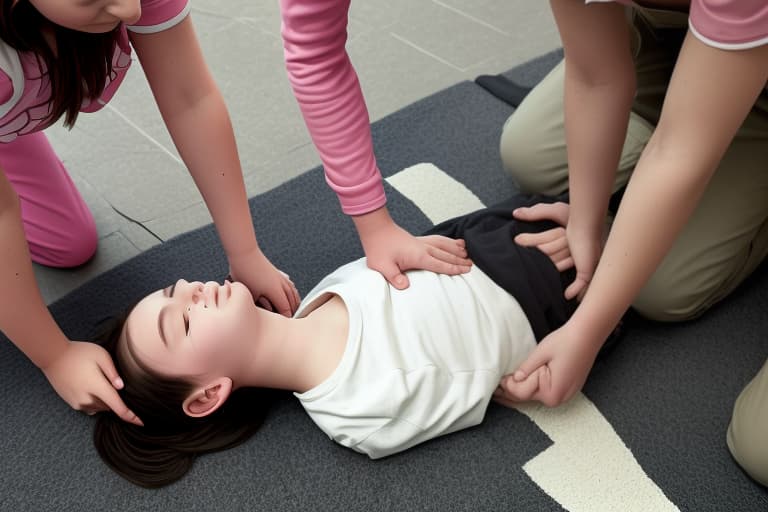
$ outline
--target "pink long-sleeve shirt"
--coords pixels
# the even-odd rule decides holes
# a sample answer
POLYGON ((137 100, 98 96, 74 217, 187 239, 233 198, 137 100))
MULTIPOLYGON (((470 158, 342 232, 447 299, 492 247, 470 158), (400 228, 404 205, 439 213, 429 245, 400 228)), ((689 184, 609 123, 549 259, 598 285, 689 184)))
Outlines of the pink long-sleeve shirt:
POLYGON ((280 0, 282 15, 282 32, 287 73, 310 134, 324 164, 326 181, 338 196, 343 211, 350 215, 365 214, 383 206, 386 201, 381 174, 377 166, 373 150, 368 113, 358 79, 345 48, 347 37, 347 21, 350 0, 280 0))

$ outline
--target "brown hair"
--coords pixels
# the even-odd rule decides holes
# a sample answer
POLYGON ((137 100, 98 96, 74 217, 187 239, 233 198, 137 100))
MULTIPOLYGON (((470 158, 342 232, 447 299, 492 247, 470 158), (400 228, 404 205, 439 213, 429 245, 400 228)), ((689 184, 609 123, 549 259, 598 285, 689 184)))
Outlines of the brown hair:
POLYGON ((112 72, 112 63, 120 27, 106 33, 92 34, 64 28, 49 21, 27 0, 0 0, 2 7, 0 14, 0 39, 16 50, 22 52, 32 52, 37 56, 41 71, 48 74, 51 86, 51 105, 47 123, 51 124, 64 115, 64 125, 72 128, 85 100, 93 101, 100 97, 112 72), (52 30, 55 39, 56 51, 51 48, 44 36, 45 29, 52 30))
POLYGON ((120 394, 126 405, 140 417, 145 426, 141 427, 127 423, 110 411, 98 414, 93 438, 95 446, 102 460, 121 476, 140 486, 154 488, 172 483, 187 473, 198 455, 228 449, 245 441, 255 433, 262 423, 269 405, 275 398, 276 391, 257 388, 242 388, 234 391, 226 402, 210 415, 202 418, 191 418, 184 413, 181 405, 192 389, 192 385, 179 379, 168 378, 156 374, 131 356, 129 347, 119 348, 127 343, 119 343, 126 314, 110 323, 98 337, 98 341, 109 351, 125 384, 120 394))

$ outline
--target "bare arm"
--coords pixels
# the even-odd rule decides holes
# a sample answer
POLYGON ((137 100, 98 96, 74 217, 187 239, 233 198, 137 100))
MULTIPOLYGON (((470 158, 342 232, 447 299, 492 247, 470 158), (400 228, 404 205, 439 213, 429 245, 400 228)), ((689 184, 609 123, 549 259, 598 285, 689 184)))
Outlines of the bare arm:
POLYGON ((131 38, 165 123, 180 154, 203 197, 211 214, 230 264, 233 277, 243 281, 257 297, 264 294, 283 314, 290 315, 298 305, 298 295, 291 282, 266 259, 258 245, 251 219, 240 162, 230 118, 221 94, 204 60, 191 20, 188 16, 180 25, 154 34, 133 34, 131 38))
POLYGON ((572 321, 594 343, 603 341, 663 258, 693 211, 717 165, 768 79, 768 45, 749 50, 725 51, 706 46, 689 33, 682 48, 665 100, 659 124, 641 157, 623 199, 591 286, 572 321))
POLYGON ((600 243, 611 190, 625 138, 631 105, 635 90, 635 73, 630 50, 628 26, 622 6, 613 3, 585 5, 582 0, 550 0, 561 37, 565 54, 565 126, 569 173, 571 217, 567 230, 578 274, 576 286, 569 288, 568 297, 576 295, 590 280, 600 254, 600 243))
POLYGON ((120 398, 115 389, 123 386, 107 352, 96 344, 72 342, 65 336, 52 317, 41 295, 35 279, 21 217, 20 202, 4 172, 0 169, 0 263, 0 280, 3 284, 0 294, 0 330, 37 366, 42 370, 55 390, 71 407, 88 412, 94 412, 108 407, 125 420, 140 424, 134 413, 129 410, 120 398))
POLYGON ((19 199, 5 175, 0 168, 0 238, 3 242, 0 246, 0 280, 3 284, 0 294, 0 329, 37 367, 44 368, 63 353, 69 341, 51 316, 37 286, 22 223, 19 199))
POLYGON ((706 46, 689 34, 678 58, 662 111, 659 124, 639 161, 624 197, 590 287, 574 315, 564 326, 547 336, 514 374, 503 380, 503 397, 515 401, 535 399, 551 406, 564 402, 582 387, 599 349, 641 288, 661 261, 692 212, 716 167, 768 78, 768 45, 749 50, 723 51, 706 46))

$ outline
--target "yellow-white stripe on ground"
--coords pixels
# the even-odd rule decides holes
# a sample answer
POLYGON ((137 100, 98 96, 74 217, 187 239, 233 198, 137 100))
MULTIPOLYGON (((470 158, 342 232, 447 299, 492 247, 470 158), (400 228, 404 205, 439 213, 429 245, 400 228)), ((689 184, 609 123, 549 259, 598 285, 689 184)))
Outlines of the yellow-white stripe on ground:
POLYGON ((539 404, 524 404, 517 408, 526 415, 553 441, 552 445, 525 464, 523 468, 533 481, 564 508, 572 512, 623 511, 651 511, 657 512, 678 510, 644 471, 610 424, 593 403, 579 392, 567 403, 556 408, 548 408, 539 404))
MULTIPOLYGON (((554 409, 535 404, 519 405, 518 410, 527 416, 552 440, 553 444, 524 465, 523 469, 537 485, 564 508, 572 512, 625 511, 677 511, 678 509, 648 476, 604 416, 583 394, 579 394, 566 404, 554 409)), ((409 199, 435 224, 484 207, 483 203, 470 190, 431 163, 420 163, 405 169, 386 179, 392 186, 409 199)), ((515 442, 515 436, 510 433, 510 442, 515 442)))
POLYGON ((387 182, 417 205, 433 224, 437 224, 445 220, 480 209, 485 206, 468 188, 431 163, 419 163, 405 169, 386 179, 387 182))

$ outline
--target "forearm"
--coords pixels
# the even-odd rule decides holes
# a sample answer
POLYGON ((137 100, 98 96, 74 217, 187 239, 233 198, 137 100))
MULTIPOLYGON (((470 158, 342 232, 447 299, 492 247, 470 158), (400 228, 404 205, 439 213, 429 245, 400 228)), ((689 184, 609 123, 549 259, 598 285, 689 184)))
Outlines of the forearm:
POLYGON ((217 88, 212 87, 209 94, 201 97, 192 105, 173 114, 168 114, 165 119, 167 127, 182 158, 202 195, 212 217, 226 254, 231 261, 258 248, 246 194, 243 177, 232 126, 225 104, 217 88))
POLYGON ((617 4, 588 4, 572 0, 551 0, 552 9, 560 32, 565 54, 564 116, 568 158, 571 213, 568 232, 579 231, 594 239, 600 236, 626 133, 631 105, 635 90, 635 72, 629 44, 629 33, 623 7, 617 4))
POLYGON ((594 339, 604 340, 665 256, 695 208, 709 180, 768 78, 768 46, 741 51, 725 52, 708 47, 689 35, 681 51, 668 91, 660 122, 637 165, 614 222, 604 252, 583 302, 572 319, 594 339))
POLYGON ((288 76, 311 137, 322 159, 328 183, 338 196, 344 212, 350 215, 361 215, 382 207, 386 201, 382 182, 373 151, 368 113, 358 79, 345 48, 349 0, 281 0, 283 23, 282 32, 288 76))
POLYGON ((354 215, 351 217, 360 238, 364 246, 367 239, 376 238, 376 233, 392 226, 394 223, 386 207, 382 207, 373 211, 360 215, 354 215))
POLYGON ((571 321, 583 331, 590 333, 586 338, 602 344, 663 259, 698 203, 713 168, 705 166, 692 166, 680 155, 663 155, 652 139, 640 160, 625 193, 597 268, 585 297, 571 321))
POLYGON ((631 105, 635 89, 634 70, 628 56, 628 65, 607 83, 594 83, 574 71, 570 72, 566 61, 565 107, 565 125, 569 172, 569 193, 571 208, 571 229, 587 230, 592 236, 599 236, 602 232, 609 201, 625 138, 631 105))
POLYGON ((66 349, 68 340, 55 322, 47 308, 37 286, 32 266, 21 218, 19 201, 1 169, 0 172, 0 250, 0 280, 3 284, 0 294, 0 330, 38 367, 45 368, 66 349))

